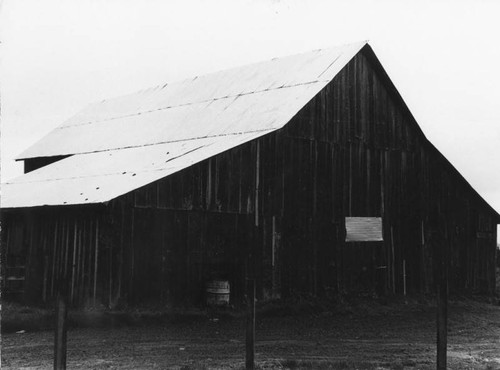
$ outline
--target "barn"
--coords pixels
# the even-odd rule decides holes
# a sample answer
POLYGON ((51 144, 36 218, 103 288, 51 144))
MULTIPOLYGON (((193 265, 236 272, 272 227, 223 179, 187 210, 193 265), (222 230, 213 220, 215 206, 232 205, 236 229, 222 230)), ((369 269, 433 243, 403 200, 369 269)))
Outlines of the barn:
POLYGON ((258 297, 263 300, 297 296, 326 296, 342 294, 405 294, 434 292, 436 272, 444 266, 448 272, 451 292, 491 294, 495 291, 496 226, 500 217, 425 136, 371 48, 364 42, 276 59, 167 84, 89 105, 18 156, 26 173, 2 185, 2 282, 5 293, 29 303, 50 302, 64 283, 72 305, 160 304, 171 307, 202 304, 205 282, 215 279, 229 280, 232 303, 243 301, 246 278, 256 278, 258 297))

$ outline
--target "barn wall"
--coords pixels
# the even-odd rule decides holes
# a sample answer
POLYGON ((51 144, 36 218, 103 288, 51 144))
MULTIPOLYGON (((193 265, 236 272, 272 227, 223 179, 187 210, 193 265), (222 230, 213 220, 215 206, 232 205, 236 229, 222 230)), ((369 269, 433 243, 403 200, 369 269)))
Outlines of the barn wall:
MULTIPOLYGON (((494 258, 496 238, 496 214, 475 192, 449 163, 425 138, 397 94, 388 87, 384 75, 370 54, 362 52, 356 56, 336 78, 305 107, 283 131, 289 142, 303 141, 303 146, 309 146, 309 158, 295 157, 298 162, 304 161, 313 182, 309 210, 303 209, 313 218, 312 224, 319 225, 329 219, 342 228, 343 218, 347 216, 383 216, 385 243, 371 245, 350 243, 344 244, 337 238, 337 260, 333 259, 330 265, 340 267, 340 286, 353 289, 352 278, 363 280, 368 271, 374 281, 385 280, 385 288, 397 293, 404 292, 404 274, 407 292, 430 291, 433 285, 433 266, 440 249, 447 249, 449 266, 452 277, 451 288, 456 291, 478 291, 492 293, 494 289, 494 258), (435 234, 445 235, 445 241, 436 241, 435 234), (329 194, 335 193, 333 200, 325 190, 330 186, 333 190, 329 194), (345 271, 350 268, 359 270, 346 275, 345 271), (364 261, 357 267, 353 261, 364 261)), ((316 241, 311 238, 313 254, 317 252, 316 241)), ((332 245, 327 243, 322 256, 332 245)))
POLYGON ((102 226, 106 222, 102 209, 90 207, 56 207, 50 208, 8 211, 2 213, 2 264, 4 280, 3 291, 8 298, 13 297, 31 303, 50 302, 64 286, 73 304, 84 305, 92 303, 95 295, 97 300, 107 288, 104 286, 108 276, 105 264, 110 248, 102 231, 102 226), (24 280, 14 282, 7 280, 21 276, 24 280))
MULTIPOLYGON (((246 236, 230 222, 221 222, 228 235, 239 235, 250 244, 249 250, 254 258, 259 294, 264 298, 293 294, 326 294, 342 292, 384 293, 427 292, 432 291, 437 255, 449 246, 448 257, 452 291, 492 292, 494 288, 495 215, 433 146, 428 143, 406 108, 395 94, 388 88, 383 74, 368 54, 361 53, 283 129, 228 151, 134 192, 130 200, 136 209, 148 213, 152 223, 159 211, 192 214, 206 221, 222 217, 246 219, 246 236), (345 216, 383 216, 384 243, 344 243, 345 216)), ((207 253, 205 244, 188 248, 176 257, 185 262, 194 253, 207 253)), ((207 273, 199 273, 195 276, 192 289, 199 289, 207 273)), ((190 230, 189 236, 202 240, 206 237, 201 230, 190 230)), ((137 240, 134 248, 140 250, 154 243, 137 240)), ((186 243, 183 236, 172 243, 186 243)))
MULTIPOLYGON (((193 171, 185 171, 150 186, 159 194, 165 186, 176 196, 169 204, 163 204, 165 208, 254 214, 256 264, 260 294, 265 297, 299 293, 325 294, 342 291, 391 292, 400 293, 432 290, 436 249, 445 248, 432 238, 435 233, 445 234, 450 248, 449 257, 453 290, 492 292, 495 215, 470 188, 449 164, 425 139, 409 113, 386 87, 382 76, 373 69, 368 56, 359 54, 339 76, 295 117, 286 128, 196 165, 193 171), (345 216, 383 216, 385 243, 343 243, 345 216), (196 202, 191 201, 191 194, 200 194, 196 202), (480 217, 486 219, 480 227, 480 217), (480 228, 488 230, 482 235, 480 228)), ((139 191, 136 195, 136 206, 155 207, 154 202, 144 202, 139 191)))
POLYGON ((136 207, 185 210, 203 210, 217 212, 247 214, 254 213, 256 160, 258 149, 258 142, 251 142, 228 151, 194 165, 187 169, 176 173, 166 178, 144 187, 134 192, 133 202, 136 207))
POLYGON ((120 243, 124 251, 121 288, 117 289, 114 298, 110 301, 111 305, 116 304, 120 298, 129 303, 140 304, 159 302, 166 305, 179 305, 202 304, 204 296, 204 284, 211 279, 228 279, 231 283, 231 296, 234 302, 242 301, 244 292, 244 280, 247 268, 245 257, 248 253, 248 239, 252 237, 248 215, 233 213, 190 211, 142 207, 127 208, 126 203, 119 212, 124 212, 122 230, 123 234, 116 234, 115 245, 120 243))
POLYGON ((7 216, 2 251, 11 258, 12 251, 27 257, 26 298, 30 300, 47 300, 54 295, 65 270, 70 280, 74 304, 98 303, 110 306, 125 303, 141 304, 157 302, 168 305, 201 303, 203 299, 203 285, 209 279, 218 277, 230 280, 233 301, 242 301, 246 276, 256 276, 259 297, 266 298, 305 294, 327 295, 352 292, 370 294, 429 292, 433 289, 438 257, 444 253, 449 265, 452 292, 494 292, 496 215, 437 150, 427 141, 370 53, 365 51, 357 55, 330 84, 299 112, 285 128, 227 151, 117 199, 102 207, 57 207, 32 211, 13 211, 7 216), (344 243, 346 216, 382 216, 384 242, 362 243, 344 243))

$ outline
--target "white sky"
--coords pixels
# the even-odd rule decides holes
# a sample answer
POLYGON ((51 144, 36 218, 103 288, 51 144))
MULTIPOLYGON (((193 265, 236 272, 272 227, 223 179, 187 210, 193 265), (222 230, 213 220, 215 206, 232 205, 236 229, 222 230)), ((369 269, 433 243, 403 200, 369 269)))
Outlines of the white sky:
POLYGON ((21 169, 12 158, 89 103, 166 82, 274 57, 363 40, 368 40, 426 135, 491 205, 500 211, 500 1, 492 0, 409 1, 399 0, 301 1, 257 0, 181 1, 135 0, 37 1, 5 0, 1 3, 0 26, 1 52, 0 68, 1 88, 1 169, 2 181, 21 173, 21 169))

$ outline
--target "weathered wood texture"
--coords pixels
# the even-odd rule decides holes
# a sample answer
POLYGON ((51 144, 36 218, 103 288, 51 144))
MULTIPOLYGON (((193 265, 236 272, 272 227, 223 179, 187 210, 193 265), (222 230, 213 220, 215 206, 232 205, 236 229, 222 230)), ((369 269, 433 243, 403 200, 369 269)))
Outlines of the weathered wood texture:
POLYGON ((95 283, 99 304, 114 305, 123 300, 130 303, 158 301, 168 304, 190 304, 203 301, 203 282, 214 277, 230 279, 232 301, 242 300, 246 276, 255 275, 259 299, 295 294, 396 293, 430 292, 435 286, 435 260, 441 246, 433 241, 432 234, 446 229, 445 239, 450 249, 449 259, 450 289, 456 292, 494 292, 494 270, 497 215, 437 150, 427 141, 403 102, 370 52, 361 52, 309 103, 282 129, 213 157, 99 207, 88 207, 67 217, 63 207, 29 213, 9 212, 5 236, 6 252, 25 251, 31 263, 28 272, 37 278, 27 281, 29 295, 41 297, 44 270, 47 276, 47 297, 52 296, 63 266, 73 274, 73 302, 85 302, 93 296, 95 283), (345 219, 349 217, 382 216, 384 242, 364 243, 345 243, 345 219), (44 260, 51 265, 43 269, 44 260))
POLYGON ((71 207, 47 209, 33 209, 7 213, 1 221, 4 227, 2 234, 2 251, 5 255, 6 265, 18 263, 26 266, 24 297, 27 302, 46 301, 56 297, 62 286, 63 282, 67 282, 67 294, 73 303, 86 304, 88 299, 93 296, 95 290, 102 290, 104 266, 104 260, 99 257, 96 265, 96 248, 106 237, 98 231, 98 224, 105 220, 102 206, 95 209, 88 207, 71 207), (97 265, 101 270, 96 271, 97 265))

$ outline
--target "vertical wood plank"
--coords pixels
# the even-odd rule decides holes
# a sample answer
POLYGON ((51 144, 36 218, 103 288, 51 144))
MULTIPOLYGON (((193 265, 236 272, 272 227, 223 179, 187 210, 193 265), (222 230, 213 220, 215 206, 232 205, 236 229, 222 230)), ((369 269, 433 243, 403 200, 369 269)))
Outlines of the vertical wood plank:
POLYGON ((70 304, 71 303, 73 303, 74 299, 74 293, 76 266, 76 258, 77 238, 77 221, 75 217, 74 226, 73 247, 72 260, 71 281, 70 304))
POLYGON ((87 258, 87 269, 86 273, 87 279, 87 287, 85 291, 86 298, 89 302, 92 298, 92 259, 94 249, 95 229, 95 222, 91 219, 89 222, 89 228, 87 242, 88 243, 86 260, 87 258))
POLYGON ((122 201, 120 204, 120 220, 121 218, 120 225, 120 244, 118 272, 117 295, 118 300, 122 297, 122 286, 123 272, 124 254, 125 226, 125 206, 122 201))
POLYGON ((255 366, 255 296, 256 290, 255 283, 255 279, 250 279, 247 281, 248 311, 247 315, 246 336, 246 370, 254 370, 255 366))
POLYGON ((260 142, 261 141, 257 140, 256 147, 256 164, 255 169, 256 173, 255 174, 255 189, 254 202, 255 222, 255 226, 259 226, 259 198, 260 176, 260 142))
POLYGON ((93 305, 96 306, 96 302, 97 282, 98 260, 99 248, 99 219, 96 219, 95 228, 95 243, 94 264, 94 276, 93 297, 93 305))
POLYGON ((108 249, 109 267, 109 280, 108 278, 109 284, 108 305, 109 309, 112 305, 112 301, 113 281, 113 244, 112 242, 108 249))
POLYGON ((51 283, 51 288, 50 295, 53 296, 54 294, 55 279, 56 273, 56 268, 58 252, 57 250, 58 230, 58 220, 56 220, 55 225, 54 237, 53 250, 52 268, 51 283))
POLYGON ((46 303, 47 295, 47 282, 48 278, 49 260, 47 248, 47 224, 43 223, 41 227, 42 227, 42 235, 41 233, 42 243, 43 247, 42 248, 43 254, 42 252, 43 258, 43 277, 42 298, 42 302, 46 303))
POLYGON ((135 240, 134 242, 135 235, 134 231, 135 225, 135 209, 133 208, 132 207, 131 212, 130 239, 129 247, 130 255, 130 260, 129 283, 129 294, 133 296, 134 294, 134 278, 135 270, 134 272, 135 264, 135 240))
POLYGON ((64 279, 66 279, 68 275, 68 263, 70 247, 70 224, 68 219, 65 224, 66 234, 65 232, 66 236, 64 247, 64 264, 63 273, 64 279))
POLYGON ((77 253, 77 264, 76 279, 77 283, 76 284, 76 288, 77 302, 81 302, 82 289, 84 281, 82 275, 83 267, 84 245, 83 240, 83 236, 85 232, 85 220, 81 220, 81 226, 79 229, 77 253))
POLYGON ((395 281, 396 283, 395 276, 395 262, 394 239, 394 234, 392 225, 390 226, 391 240, 391 265, 392 285, 392 290, 394 295, 396 292, 396 286, 395 281))

